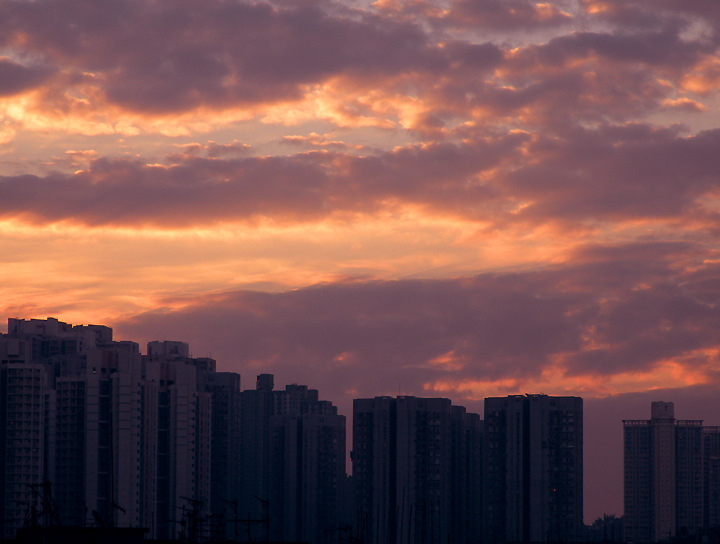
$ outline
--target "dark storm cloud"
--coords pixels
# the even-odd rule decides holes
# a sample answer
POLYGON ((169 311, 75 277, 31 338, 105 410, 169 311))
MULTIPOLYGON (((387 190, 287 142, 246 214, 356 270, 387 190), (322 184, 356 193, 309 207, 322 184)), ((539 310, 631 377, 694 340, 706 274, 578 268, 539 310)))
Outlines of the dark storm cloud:
POLYGON ((694 70, 695 65, 714 50, 714 45, 682 38, 678 27, 665 27, 656 31, 639 31, 634 33, 576 32, 557 37, 539 45, 529 45, 506 54, 503 62, 497 65, 496 79, 477 81, 456 73, 447 85, 448 89, 464 88, 466 93, 449 93, 440 88, 437 103, 457 104, 458 108, 467 108, 469 104, 453 99, 453 95, 467 97, 467 91, 472 91, 471 106, 483 109, 496 116, 519 116, 527 126, 553 130, 560 126, 571 126, 582 120, 599 122, 632 120, 665 107, 666 100, 674 97, 675 87, 666 83, 679 84, 684 75, 694 70))
POLYGON ((423 391, 423 385, 448 378, 456 382, 537 377, 561 357, 566 375, 598 377, 647 370, 668 359, 711 370, 720 362, 709 355, 698 360, 696 351, 716 349, 720 344, 720 309, 712 303, 718 288, 695 280, 675 267, 680 263, 697 262, 708 255, 686 244, 648 243, 589 247, 573 256, 572 264, 523 273, 488 274, 449 280, 351 281, 316 286, 283 293, 231 292, 185 301, 185 308, 141 314, 117 324, 119 332, 129 337, 167 336, 169 330, 202 350, 211 349, 224 366, 252 372, 256 366, 294 377, 312 375, 319 384, 355 388, 367 396, 382 383, 402 382, 417 395, 423 391))
MULTIPOLYGON (((587 11, 596 19, 611 23, 618 27, 632 30, 637 29, 659 28, 669 24, 689 28, 699 23, 707 25, 702 30, 702 38, 716 40, 718 36, 715 23, 720 16, 720 7, 714 2, 707 2, 703 0, 689 0, 685 2, 677 2, 673 0, 661 0, 650 3, 640 0, 584 0, 583 4, 587 11)), ((701 37, 690 34, 689 39, 701 37)), ((691 30, 698 31, 697 27, 691 30)))
POLYGON ((533 203, 521 214, 529 216, 584 219, 597 218, 608 220, 667 218, 678 218, 686 215, 690 221, 704 217, 715 222, 714 213, 702 209, 698 202, 699 196, 715 194, 719 186, 720 158, 715 151, 720 143, 720 130, 707 131, 690 138, 679 137, 669 130, 633 125, 621 128, 608 126, 595 131, 573 130, 563 139, 540 139, 530 149, 545 158, 512 173, 506 180, 511 193, 524 196, 533 203))
MULTIPOLYGON (((442 51, 452 59, 439 80, 436 73, 416 74, 417 81, 422 82, 422 95, 431 114, 446 118, 469 116, 470 111, 483 112, 482 121, 499 120, 524 126, 531 130, 551 131, 585 122, 621 122, 640 118, 652 112, 668 108, 684 78, 695 73, 697 65, 714 52, 715 46, 707 41, 688 39, 681 26, 668 24, 659 29, 645 29, 633 32, 572 32, 536 45, 531 44, 515 49, 501 49, 491 44, 473 45, 458 41, 447 43, 442 51), (472 58, 482 59, 473 65, 472 58)), ((702 107, 686 98, 685 105, 694 111, 702 111, 702 107)))
POLYGON ((94 72, 110 100, 131 110, 159 113, 188 110, 201 106, 221 108, 237 104, 262 103, 301 97, 303 85, 311 84, 342 72, 364 77, 410 70, 427 71, 446 62, 429 44, 425 35, 413 25, 383 20, 375 16, 355 17, 334 17, 311 5, 280 9, 265 3, 219 1, 118 1, 52 0, 44 3, 7 2, 0 4, 0 32, 2 44, 41 56, 66 70, 78 72, 94 72))
POLYGON ((539 66, 554 67, 563 66, 570 61, 574 61, 596 55, 609 62, 632 63, 638 67, 643 65, 656 66, 668 69, 682 69, 692 65, 703 54, 711 53, 714 49, 713 45, 702 42, 683 40, 680 35, 681 27, 674 25, 654 31, 641 31, 627 33, 576 32, 552 39, 545 44, 530 46, 521 52, 515 61, 518 70, 522 68, 531 69, 539 66))
MULTIPOLYGON (((41 223, 65 220, 92 225, 120 225, 195 226, 265 217, 281 222, 320 220, 338 213, 357 212, 370 214, 404 204, 420 205, 428 215, 451 215, 506 226, 511 223, 575 225, 596 221, 672 220, 687 224, 689 237, 699 228, 716 230, 718 218, 710 204, 720 190, 720 130, 708 131, 693 137, 682 137, 674 130, 640 125, 604 126, 595 130, 571 129, 561 136, 533 136, 520 132, 466 141, 462 144, 439 143, 411 146, 363 157, 337 152, 314 152, 275 157, 222 158, 226 149, 211 145, 204 151, 210 158, 184 153, 168 157, 168 166, 149 165, 140 161, 96 159, 89 168, 72 175, 0 177, 0 216, 23 218, 41 223)), ((242 146, 229 151, 245 151, 242 146)))
POLYGON ((12 61, 6 58, 0 57, 0 97, 7 96, 11 96, 38 85, 46 79, 50 75, 48 70, 36 67, 29 67, 12 61))
POLYGON ((465 27, 477 27, 495 30, 499 29, 507 31, 543 27, 553 27, 570 21, 572 17, 549 3, 544 3, 527 0, 454 0, 447 13, 443 15, 443 19, 457 25, 465 27))
MULTIPOLYGON (((128 110, 160 116, 202 109, 224 110, 301 99, 311 86, 342 80, 343 89, 357 91, 374 88, 388 94, 421 98, 429 109, 413 128, 434 132, 454 116, 467 116, 478 107, 501 117, 522 113, 523 122, 550 121, 557 115, 569 120, 623 119, 660 108, 671 92, 658 78, 674 81, 691 72, 702 55, 714 52, 713 39, 688 31, 688 20, 668 17, 625 32, 569 32, 538 46, 524 44, 523 30, 571 19, 553 5, 519 0, 457 1, 439 17, 434 10, 411 23, 392 11, 353 11, 332 3, 286 3, 279 7, 264 2, 103 0, 51 0, 44 2, 0 2, 0 44, 21 55, 38 57, 64 75, 53 80, 54 94, 81 84, 98 89, 88 94, 92 107, 102 108, 99 97, 128 110), (504 46, 452 39, 427 23, 437 23, 438 17, 480 29, 483 25, 508 31, 504 46), (520 49, 512 49, 515 41, 522 43, 520 49), (529 116, 526 107, 539 110, 529 116)), ((46 105, 60 111, 59 101, 48 98, 46 105)), ((42 84, 37 78, 18 88, 42 84)))
POLYGON ((188 155, 171 156, 178 164, 166 167, 125 160, 98 159, 86 170, 73 175, 25 176, 0 178, 0 189, 4 197, 0 203, 0 217, 20 217, 39 222, 69 220, 90 224, 145 224, 187 226, 248 219, 261 216, 283 221, 322 219, 335 212, 358 211, 371 213, 383 208, 382 201, 389 199, 430 204, 451 189, 460 189, 461 194, 447 193, 454 203, 461 200, 482 201, 489 191, 481 186, 459 187, 479 171, 496 166, 524 137, 520 135, 511 135, 489 144, 483 142, 472 144, 471 149, 445 144, 437 144, 400 150, 370 158, 328 153, 311 153, 285 157, 234 159, 209 159, 188 155))
POLYGON ((166 330, 187 339, 199 349, 212 347, 213 353, 226 360, 223 364, 239 369, 252 367, 253 362, 276 372, 293 375, 313 375, 328 388, 332 381, 368 393, 382 383, 394 383, 401 378, 411 388, 420 392, 423 382, 448 375, 448 370, 431 365, 432 360, 454 349, 459 360, 468 359, 468 368, 452 374, 460 378, 480 375, 497 377, 509 372, 534 372, 548 354, 573 348, 577 334, 563 328, 564 312, 573 296, 540 299, 522 283, 522 279, 481 277, 457 281, 353 282, 318 286, 279 294, 244 292, 230 293, 202 301, 183 311, 141 315, 116 326, 125 335, 157 335, 166 330), (202 323, 202 327, 192 332, 192 323, 202 323))

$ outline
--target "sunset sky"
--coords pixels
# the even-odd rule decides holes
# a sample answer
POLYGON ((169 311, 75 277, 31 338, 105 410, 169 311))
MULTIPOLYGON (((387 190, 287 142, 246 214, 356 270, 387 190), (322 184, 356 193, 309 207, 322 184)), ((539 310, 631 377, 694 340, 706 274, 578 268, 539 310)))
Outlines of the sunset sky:
POLYGON ((585 397, 586 519, 622 511, 621 418, 648 418, 650 400, 676 401, 676 416, 720 424, 720 32, 720 2, 701 0, 563 0, 547 3, 518 0, 268 0, 3 0, 0 13, 0 316, 27 318, 55 317, 74 324, 97 323, 114 327, 116 339, 188 341, 194 355, 216 357, 220 369, 241 372, 244 388, 253 388, 256 373, 272 372, 281 386, 292 381, 311 385, 349 416, 352 397, 405 394, 446 397, 481 413, 483 398, 524 392, 585 397))

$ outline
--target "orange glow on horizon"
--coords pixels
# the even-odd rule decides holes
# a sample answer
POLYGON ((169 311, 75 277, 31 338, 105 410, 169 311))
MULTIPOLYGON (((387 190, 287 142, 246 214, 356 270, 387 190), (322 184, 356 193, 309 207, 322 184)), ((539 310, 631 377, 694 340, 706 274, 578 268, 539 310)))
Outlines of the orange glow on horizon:
MULTIPOLYGON (((543 368, 539 376, 534 376, 478 380, 449 379, 426 383, 424 387, 426 391, 443 394, 456 394, 466 399, 478 400, 488 396, 489 392, 500 395, 508 395, 540 392, 552 395, 561 395, 582 396, 586 398, 600 398, 622 394, 639 392, 658 389, 685 387, 717 383, 717 379, 714 375, 720 365, 697 368, 694 361, 685 363, 670 360, 660 362, 643 371, 621 371, 611 374, 568 375, 564 369, 557 365, 553 365, 543 368)), ((710 357, 716 361, 720 348, 689 354, 686 358, 690 359, 696 356, 704 358, 710 357)))

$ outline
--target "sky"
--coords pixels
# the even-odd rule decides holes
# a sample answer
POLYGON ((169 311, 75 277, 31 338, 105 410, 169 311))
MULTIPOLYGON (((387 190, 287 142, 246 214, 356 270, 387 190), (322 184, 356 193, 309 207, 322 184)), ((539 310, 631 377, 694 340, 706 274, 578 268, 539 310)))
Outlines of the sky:
POLYGON ((652 400, 675 401, 676 416, 719 425, 717 389, 720 384, 720 33, 720 3, 703 0, 559 0, 551 3, 522 0, 7 0, 0 2, 0 316, 110 325, 119 340, 186 340, 195 356, 216 357, 219 369, 241 372, 244 388, 253 388, 256 374, 274 372, 277 384, 308 383, 350 416, 352 398, 391 395, 444 396, 481 414, 484 397, 526 393, 582 396, 585 400, 585 518, 622 513, 621 419, 648 419, 652 400))

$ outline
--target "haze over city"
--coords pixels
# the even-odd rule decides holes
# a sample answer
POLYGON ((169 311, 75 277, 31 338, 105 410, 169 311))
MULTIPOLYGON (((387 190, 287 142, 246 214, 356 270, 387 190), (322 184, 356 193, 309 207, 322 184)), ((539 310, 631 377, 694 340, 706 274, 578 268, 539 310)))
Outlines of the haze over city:
POLYGON ((622 419, 648 419, 650 401, 674 401, 676 417, 717 425, 720 331, 718 263, 720 5, 704 1, 566 0, 542 3, 519 0, 237 1, 49 0, 0 2, 0 310, 2 333, 8 316, 110 325, 119 340, 188 342, 195 357, 214 357, 220 370, 238 372, 248 388, 258 373, 273 373, 279 383, 310 383, 350 418, 352 398, 399 394, 446 398, 482 415, 483 398, 521 393, 582 396, 584 400, 585 519, 622 512, 622 419))

